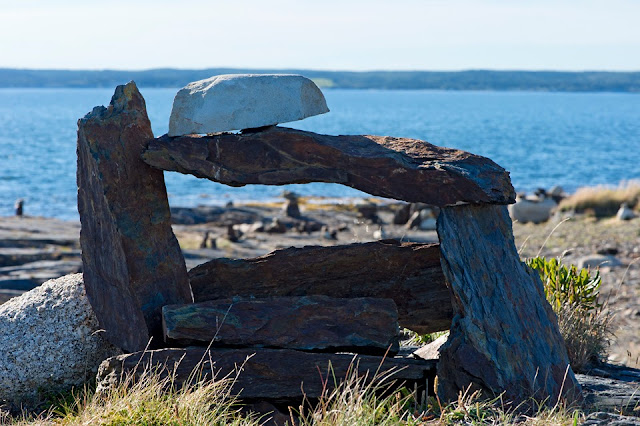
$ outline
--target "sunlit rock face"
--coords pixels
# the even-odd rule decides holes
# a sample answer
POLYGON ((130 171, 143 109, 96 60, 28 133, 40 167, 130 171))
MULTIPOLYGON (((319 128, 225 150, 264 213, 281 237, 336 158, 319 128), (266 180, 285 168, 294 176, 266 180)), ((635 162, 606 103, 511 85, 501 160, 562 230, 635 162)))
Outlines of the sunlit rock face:
POLYGON ((174 100, 169 127, 169 136, 179 136, 189 134, 202 134, 261 127, 300 120, 329 111, 324 96, 318 87, 311 80, 299 75, 273 74, 260 75, 246 74, 222 75, 190 83, 178 92, 174 100))
POLYGON ((82 274, 72 274, 48 281, 35 289, 8 301, 0 307, 0 399, 17 404, 37 399, 39 391, 61 391, 83 383, 94 375, 102 359, 122 353, 120 349, 110 344, 99 330, 99 324, 88 300, 83 282, 82 274))

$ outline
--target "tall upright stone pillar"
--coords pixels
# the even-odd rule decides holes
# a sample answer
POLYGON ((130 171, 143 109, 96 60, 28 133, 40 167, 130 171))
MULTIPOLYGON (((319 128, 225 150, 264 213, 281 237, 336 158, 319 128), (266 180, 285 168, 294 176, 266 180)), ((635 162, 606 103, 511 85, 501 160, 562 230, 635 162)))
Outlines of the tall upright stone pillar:
POLYGON ((442 268, 451 290, 454 316, 449 338, 442 348, 438 366, 439 392, 446 400, 457 399, 458 392, 470 386, 483 390, 485 397, 505 393, 504 398, 517 403, 529 401, 533 398, 554 404, 561 396, 570 400, 580 396, 580 387, 570 367, 566 348, 559 330, 556 317, 545 298, 543 287, 538 275, 521 262, 514 243, 511 224, 506 206, 484 205, 466 205, 442 208, 438 221, 442 268))
POLYGON ((84 280, 90 302, 107 337, 111 342, 127 351, 144 350, 150 336, 158 343, 162 342, 161 307, 170 304, 189 303, 193 301, 183 256, 170 224, 170 211, 162 172, 145 164, 139 156, 153 135, 144 100, 133 81, 117 88, 108 108, 98 107, 78 121, 78 167, 77 172, 78 194, 78 208, 82 225, 80 238, 82 253, 84 280))

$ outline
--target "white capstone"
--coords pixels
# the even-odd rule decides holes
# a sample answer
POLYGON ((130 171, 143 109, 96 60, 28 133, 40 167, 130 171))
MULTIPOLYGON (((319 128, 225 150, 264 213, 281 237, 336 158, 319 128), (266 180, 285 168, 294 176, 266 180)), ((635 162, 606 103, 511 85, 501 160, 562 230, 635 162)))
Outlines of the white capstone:
POLYGON ((175 97, 169 123, 169 136, 178 136, 188 134, 202 134, 254 128, 299 120, 312 116, 329 112, 325 99, 319 88, 310 80, 300 75, 272 74, 257 75, 251 74, 235 74, 233 75, 221 75, 191 83, 179 91, 175 97))
POLYGON ((28 402, 37 398, 39 391, 60 391, 75 385, 79 385, 95 376, 99 363, 106 358, 120 354, 120 350, 107 342, 101 335, 96 317, 92 310, 85 292, 82 274, 74 274, 47 281, 37 288, 10 300, 0 306, 0 401, 5 400, 14 403, 28 402))

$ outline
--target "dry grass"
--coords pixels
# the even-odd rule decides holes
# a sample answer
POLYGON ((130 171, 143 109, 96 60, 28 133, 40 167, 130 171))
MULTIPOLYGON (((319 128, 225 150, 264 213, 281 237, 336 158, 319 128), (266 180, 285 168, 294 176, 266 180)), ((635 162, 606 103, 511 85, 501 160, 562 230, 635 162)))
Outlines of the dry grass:
POLYGON ((391 372, 377 373, 373 381, 368 375, 357 375, 357 364, 352 364, 348 373, 340 382, 336 379, 330 367, 326 375, 327 381, 332 381, 335 386, 326 386, 318 402, 313 404, 305 400, 293 417, 297 417, 301 426, 366 425, 390 425, 419 424, 412 411, 412 395, 405 391, 390 392, 392 382, 390 378, 391 372))
POLYGON ((606 217, 615 215, 622 203, 625 202, 632 208, 639 206, 640 196, 640 182, 636 181, 622 182, 618 187, 613 188, 601 186, 580 188, 572 195, 562 201, 558 207, 560 211, 574 211, 578 213, 584 213, 593 215, 597 217, 606 217))
POLYGON ((193 380, 183 386, 177 386, 172 375, 161 374, 159 370, 146 370, 136 379, 133 374, 125 376, 119 384, 96 393, 87 387, 75 393, 71 397, 61 400, 39 416, 25 415, 18 418, 0 417, 0 424, 23 425, 204 425, 259 425, 258 418, 241 415, 237 400, 231 392, 231 381, 226 379, 220 380, 193 380))
POLYGON ((557 312, 559 328, 565 342, 572 368, 576 372, 584 371, 588 366, 607 359, 610 339, 613 335, 612 328, 612 314, 602 308, 588 311, 567 303, 561 307, 557 312))
MULTIPOLYGON (((353 364, 348 374, 340 382, 329 367, 325 376, 338 386, 327 386, 317 402, 305 401, 297 410, 291 409, 291 421, 302 426, 411 425, 489 424, 498 425, 528 424, 533 425, 573 425, 584 420, 584 413, 559 405, 549 408, 541 403, 536 412, 528 416, 504 403, 500 397, 490 400, 483 399, 480 392, 461 392, 457 401, 444 406, 439 400, 405 388, 393 390, 390 372, 378 373, 373 381, 366 376, 357 374, 357 365, 353 364)), ((190 385, 177 387, 170 376, 162 375, 157 371, 146 371, 138 379, 128 376, 118 385, 97 394, 86 388, 76 393, 70 401, 55 405, 40 416, 24 416, 20 418, 0 417, 0 424, 15 425, 242 425, 260 425, 269 418, 242 414, 236 399, 230 391, 231 380, 195 381, 190 385)))

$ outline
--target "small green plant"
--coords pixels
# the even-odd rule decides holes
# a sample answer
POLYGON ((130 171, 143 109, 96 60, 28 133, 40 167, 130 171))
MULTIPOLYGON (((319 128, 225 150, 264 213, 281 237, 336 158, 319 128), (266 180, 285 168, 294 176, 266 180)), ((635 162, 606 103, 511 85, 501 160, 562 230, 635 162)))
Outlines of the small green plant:
POLYGON ((448 335, 449 331, 444 331, 425 334, 419 334, 411 330, 402 327, 401 332, 400 344, 402 347, 415 346, 423 346, 428 344, 434 341, 444 335, 448 335))
POLYGON ((543 257, 536 257, 526 261, 527 265, 538 272, 543 283, 545 292, 545 296, 557 313, 563 306, 568 304, 580 309, 591 311, 602 307, 598 302, 599 291, 601 284, 601 277, 598 269, 594 270, 593 277, 590 269, 584 269, 578 270, 577 266, 571 265, 568 267, 562 264, 556 257, 548 260, 543 257))
POLYGON ((612 335, 612 316, 599 301, 599 294, 601 283, 601 278, 598 268, 593 273, 588 269, 579 269, 575 265, 565 266, 558 259, 554 258, 548 260, 543 257, 536 257, 526 261, 527 265, 538 272, 543 283, 546 298, 551 305, 558 318, 558 324, 565 343, 571 364, 574 371, 580 371, 592 363, 606 358, 609 344, 609 339, 612 335))

